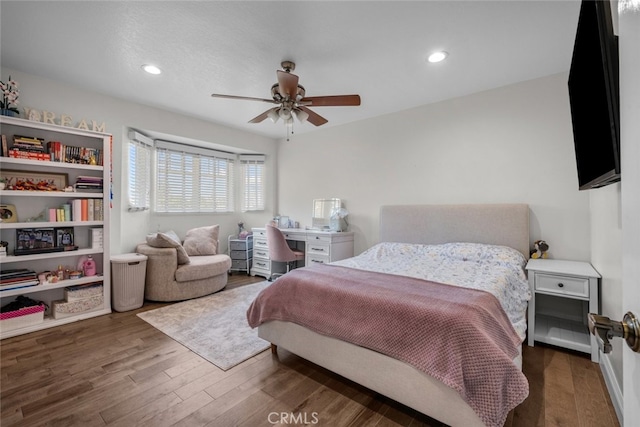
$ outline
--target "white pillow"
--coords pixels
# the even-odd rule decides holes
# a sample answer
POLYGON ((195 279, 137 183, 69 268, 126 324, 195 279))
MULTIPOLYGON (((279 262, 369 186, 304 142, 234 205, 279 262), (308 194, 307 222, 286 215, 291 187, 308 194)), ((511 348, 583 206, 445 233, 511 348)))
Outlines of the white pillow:
POLYGON ((191 256, 204 255, 216 255, 218 252, 218 245, 219 225, 215 225, 211 226, 207 226, 195 228, 187 231, 183 245, 187 254, 191 256))

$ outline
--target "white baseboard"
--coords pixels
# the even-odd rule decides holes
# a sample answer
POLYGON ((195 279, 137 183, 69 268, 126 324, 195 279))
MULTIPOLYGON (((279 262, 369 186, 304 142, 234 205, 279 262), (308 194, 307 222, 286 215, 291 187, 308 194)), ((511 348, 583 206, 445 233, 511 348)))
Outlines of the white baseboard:
POLYGON ((600 353, 600 362, 599 362, 603 376, 617 416, 620 425, 624 425, 623 420, 623 395, 622 390, 615 376, 609 357, 601 352, 600 353))

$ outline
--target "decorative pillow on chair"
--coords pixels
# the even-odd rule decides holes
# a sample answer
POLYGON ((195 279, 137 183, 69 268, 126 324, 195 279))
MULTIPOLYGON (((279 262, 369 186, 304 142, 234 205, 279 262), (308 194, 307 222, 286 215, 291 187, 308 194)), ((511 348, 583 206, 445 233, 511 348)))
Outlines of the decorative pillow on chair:
POLYGON ((183 245, 187 254, 191 256, 204 255, 216 255, 218 252, 218 245, 219 225, 215 225, 211 226, 206 226, 192 229, 187 231, 183 245))
POLYGON ((150 234, 146 236, 146 241, 149 246, 161 248, 176 248, 178 264, 189 264, 190 262, 189 256, 182 245, 178 236, 174 231, 166 231, 168 232, 150 234))

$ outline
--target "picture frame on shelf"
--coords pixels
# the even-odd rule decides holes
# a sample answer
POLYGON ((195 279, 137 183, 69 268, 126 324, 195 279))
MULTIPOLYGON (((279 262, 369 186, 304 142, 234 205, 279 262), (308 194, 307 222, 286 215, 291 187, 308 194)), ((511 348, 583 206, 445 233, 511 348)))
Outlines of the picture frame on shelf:
POLYGON ((68 173, 52 173, 28 171, 1 169, 1 177, 6 181, 6 189, 10 190, 27 191, 64 191, 68 184, 68 173))
POLYGON ((17 212, 15 205, 11 204, 0 204, 0 222, 9 223, 14 223, 18 221, 18 217, 17 212))
POLYGON ((70 247, 74 246, 74 231, 73 227, 65 227, 61 228, 55 228, 56 234, 56 245, 59 247, 70 247))
POLYGON ((22 229, 16 229, 16 244, 14 254, 17 255, 23 255, 43 253, 56 252, 63 249, 56 246, 55 233, 53 228, 26 228, 22 229))

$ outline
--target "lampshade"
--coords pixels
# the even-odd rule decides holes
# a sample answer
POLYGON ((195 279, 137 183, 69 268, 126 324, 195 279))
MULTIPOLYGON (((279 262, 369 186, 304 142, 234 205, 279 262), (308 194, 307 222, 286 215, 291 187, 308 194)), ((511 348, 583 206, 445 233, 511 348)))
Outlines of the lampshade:
POLYGON ((306 112, 302 110, 298 109, 294 110, 294 111, 298 120, 302 123, 305 123, 307 120, 309 116, 310 115, 306 112))
POLYGON ((268 114, 266 115, 273 121, 271 122, 276 123, 277 122, 279 118, 279 113, 278 115, 277 109, 273 108, 275 109, 270 110, 268 114))
POLYGON ((291 109, 286 107, 283 107, 279 109, 278 114, 284 121, 286 121, 292 117, 291 114, 291 109))

